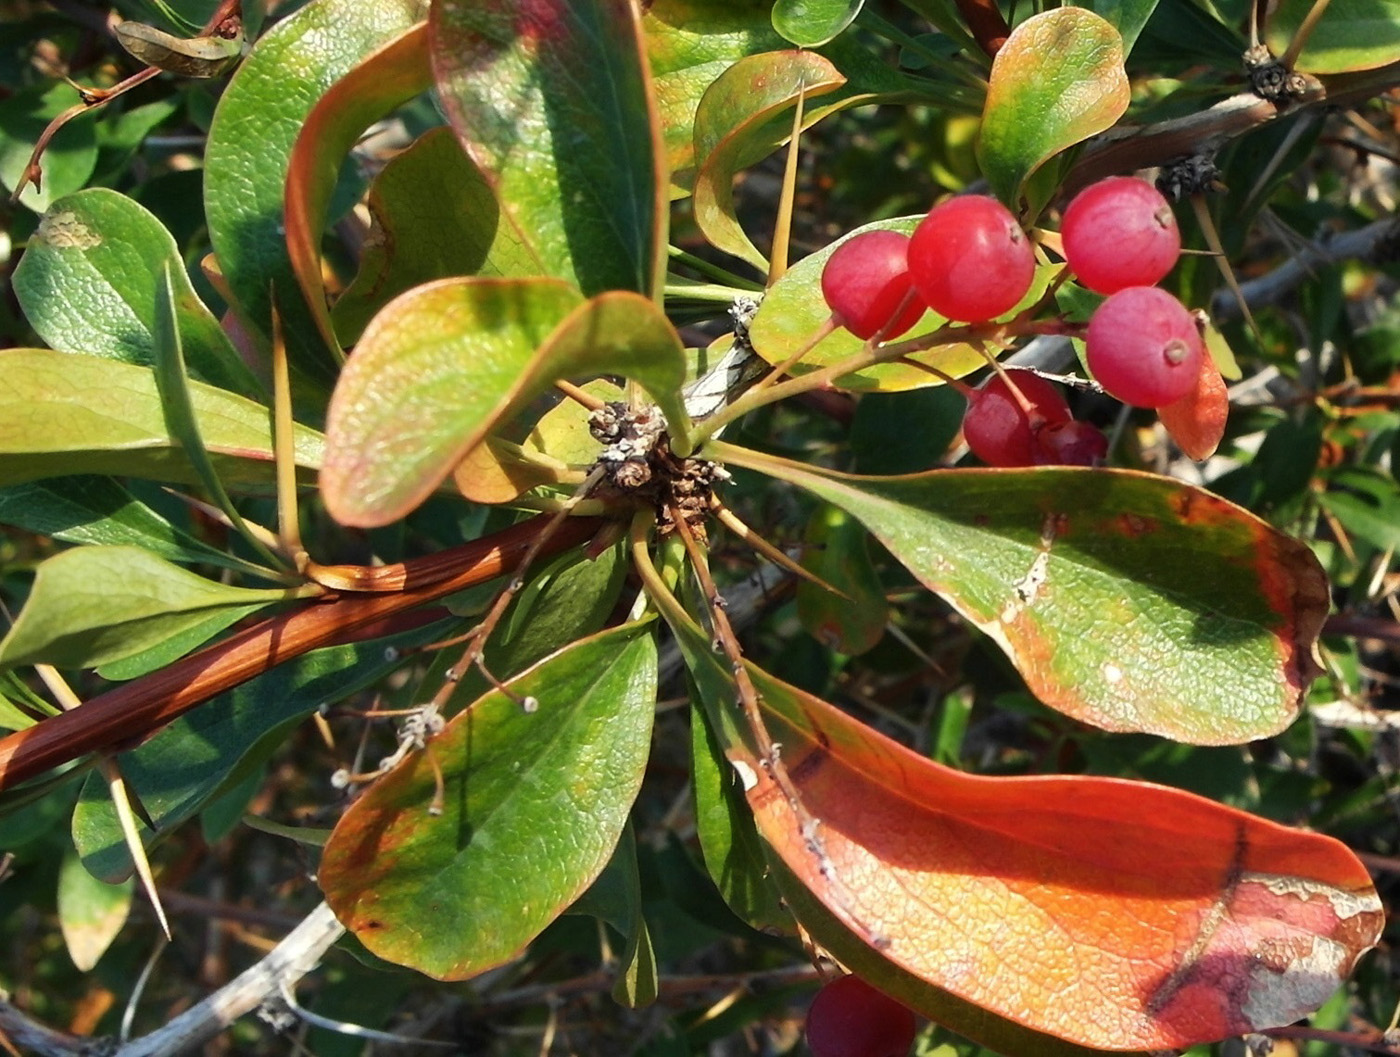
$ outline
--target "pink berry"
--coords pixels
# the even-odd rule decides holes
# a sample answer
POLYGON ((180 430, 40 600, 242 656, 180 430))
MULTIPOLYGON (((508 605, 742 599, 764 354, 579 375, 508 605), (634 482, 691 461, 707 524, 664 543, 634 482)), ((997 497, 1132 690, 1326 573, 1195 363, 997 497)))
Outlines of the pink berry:
POLYGON ((824 986, 813 999, 806 1019, 806 1037, 813 1057, 904 1057, 912 1045, 916 1031, 916 1018, 912 1011, 856 976, 852 975, 840 978, 824 986))
POLYGON ((1034 438, 1045 428, 1069 422, 1072 417, 1068 405, 1054 385, 1023 369, 1006 372, 1031 406, 1031 415, 1027 414, 1000 374, 995 374, 972 394, 963 422, 963 435, 970 449, 984 464, 1000 467, 1023 467, 1045 461, 1039 457, 1034 438))
POLYGON ((1066 465, 1091 466, 1099 464, 1106 458, 1108 451, 1108 439, 1101 430, 1089 423, 1077 420, 1046 426, 1037 432, 1034 439, 1035 461, 1037 465, 1066 465))
POLYGON ((883 338, 892 338, 907 331, 916 324, 926 310, 916 297, 905 300, 912 288, 907 265, 908 236, 891 230, 869 230, 855 235, 842 242, 828 258, 821 275, 821 287, 825 301, 840 323, 859 338, 868 339, 885 328, 883 338))
POLYGON ((1156 408, 1175 402, 1193 389, 1199 377, 1203 347, 1198 328, 1190 312, 1175 297, 1155 286, 1130 286, 1111 295, 1092 314, 1086 334, 1086 361, 1096 380, 1114 397, 1133 406, 1156 408))
POLYGON ((1170 205, 1154 186, 1136 178, 1119 176, 1098 181, 1079 193, 1065 211, 1061 232, 1066 259, 1082 284, 1095 292, 1110 294, 1130 286, 1151 286, 1166 276, 1175 265, 1181 250, 1180 233, 1170 205))
POLYGON ((1007 313, 1025 296, 1034 278, 1035 262, 1031 244, 1010 211, 991 197, 970 195, 951 198, 935 206, 915 230, 908 249, 908 267, 916 290, 930 308, 952 321, 982 322, 1007 313))

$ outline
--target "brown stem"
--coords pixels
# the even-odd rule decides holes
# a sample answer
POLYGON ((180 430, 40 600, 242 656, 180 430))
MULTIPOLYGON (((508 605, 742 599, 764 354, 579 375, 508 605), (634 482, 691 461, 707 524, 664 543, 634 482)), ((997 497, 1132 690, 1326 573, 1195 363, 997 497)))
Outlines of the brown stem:
POLYGON ((1086 186, 1106 176, 1132 172, 1184 156, 1214 153, 1226 143, 1285 114, 1296 114, 1301 108, 1336 107, 1345 108, 1400 85, 1400 62, 1376 68, 1317 79, 1309 96, 1283 109, 1247 91, 1226 99, 1203 111, 1150 125, 1117 127, 1088 142, 1066 179, 1060 193, 1067 198, 1086 186))
POLYGON ((1322 636, 1338 636, 1400 643, 1400 623, 1388 618, 1339 613, 1328 617, 1323 626, 1322 636))
MULTIPOLYGON (((403 564, 402 589, 396 593, 342 596, 330 594, 290 612, 269 618, 148 676, 117 687, 85 702, 80 708, 54 716, 0 740, 0 790, 96 751, 113 751, 132 746, 195 706, 309 650, 376 637, 396 628, 393 619, 412 609, 501 575, 517 566, 551 518, 543 514, 486 538, 403 564)), ((598 529, 598 520, 580 518, 567 521, 540 550, 552 556, 584 542, 598 529)))
POLYGON ((955 0, 957 7, 973 36, 989 57, 994 57, 1005 42, 1010 33, 1010 28, 994 0, 955 0))

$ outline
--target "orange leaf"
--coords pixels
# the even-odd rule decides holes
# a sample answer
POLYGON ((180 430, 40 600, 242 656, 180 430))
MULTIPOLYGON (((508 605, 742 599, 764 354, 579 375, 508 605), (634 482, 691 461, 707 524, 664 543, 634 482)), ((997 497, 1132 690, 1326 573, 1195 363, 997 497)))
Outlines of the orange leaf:
POLYGON ((1173 440, 1189 458, 1202 462, 1214 454, 1223 436, 1228 414, 1228 396, 1225 382, 1211 355, 1202 356, 1201 369, 1195 389, 1177 401, 1159 409, 1159 418, 1173 440))
MULTIPOLYGON (((1085 1046, 1111 1050, 1179 1048, 1290 1022, 1320 1007, 1378 937, 1384 914, 1366 870, 1349 850, 1332 838, 1291 829, 1168 787, 1108 778, 1065 776, 998 778, 971 776, 940 766, 865 727, 826 703, 751 668, 771 733, 801 801, 802 818, 753 754, 744 752, 747 793, 759 830, 788 868, 842 924, 893 966, 1021 1026, 1085 1046)), ((923 1004, 932 1016, 947 998, 929 988, 923 1004)), ((804 920, 821 943, 820 926, 804 920)), ((900 995, 920 1006, 918 993, 900 995)))

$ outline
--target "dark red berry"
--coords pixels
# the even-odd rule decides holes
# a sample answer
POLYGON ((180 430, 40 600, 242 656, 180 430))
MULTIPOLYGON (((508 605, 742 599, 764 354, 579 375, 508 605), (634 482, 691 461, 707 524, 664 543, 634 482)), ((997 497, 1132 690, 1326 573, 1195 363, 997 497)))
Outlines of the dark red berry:
POLYGON ((1110 295, 1091 316, 1086 335, 1086 361, 1095 378, 1109 394, 1129 405, 1154 408, 1171 404, 1191 391, 1199 379, 1203 346, 1196 323, 1190 312, 1172 295, 1154 286, 1132 286, 1110 295))
POLYGON ((1118 176, 1099 181, 1080 192, 1065 210, 1061 231, 1064 252, 1069 265, 1083 285, 1099 293, 1110 294, 1130 286, 1151 286, 1166 276, 1174 266, 1180 254, 1180 233, 1171 207, 1155 187, 1137 178, 1118 176))
POLYGON ((871 230, 854 235, 842 242, 828 258, 821 275, 821 287, 825 301, 840 323, 859 338, 867 339, 884 330, 883 338, 893 338, 913 328, 926 310, 916 297, 907 297, 912 289, 907 262, 908 235, 888 230, 871 230))
POLYGON ((1035 460, 1038 465, 1061 465, 1092 466, 1100 464, 1108 454, 1108 439, 1101 430, 1089 423, 1077 420, 1071 421, 1049 425, 1036 432, 1034 439, 1035 460))
POLYGON ((813 999, 806 1019, 806 1037, 813 1057, 905 1057, 913 1042, 916 1031, 916 1018, 912 1011, 856 976, 850 975, 826 984, 813 999))
POLYGON ((963 422, 963 435, 970 449, 984 464, 1000 467, 1025 467, 1041 462, 1035 443, 1036 434, 1048 427, 1071 421, 1070 409, 1058 390, 1049 382, 1028 371, 1013 370, 1006 372, 1032 407, 1029 416, 1000 374, 995 374, 972 394, 963 422))
POLYGON ((969 195, 951 198, 934 207, 914 231, 908 250, 908 268, 916 290, 930 309, 953 321, 982 322, 1007 313, 1027 294, 1034 276, 1035 262, 1031 244, 1010 211, 991 197, 969 195))

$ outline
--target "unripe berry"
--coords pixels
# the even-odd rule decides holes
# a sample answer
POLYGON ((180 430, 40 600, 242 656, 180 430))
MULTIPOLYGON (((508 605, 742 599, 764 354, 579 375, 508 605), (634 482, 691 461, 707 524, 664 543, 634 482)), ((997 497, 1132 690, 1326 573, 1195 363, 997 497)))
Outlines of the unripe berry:
POLYGON ((926 310, 916 297, 906 299, 912 289, 907 262, 908 236, 892 230, 870 230, 852 236, 838 246, 827 260, 820 279, 823 297, 840 324, 859 338, 868 339, 886 328, 882 337, 889 339, 907 331, 916 324, 926 310))
POLYGON ((1052 384, 1028 371, 1013 370, 1006 373, 1031 406, 1031 415, 1027 414, 1000 374, 995 374, 971 394, 963 422, 964 439, 973 453, 985 464, 998 467, 1024 467, 1043 462, 1036 447, 1036 435, 1044 428, 1070 422, 1071 413, 1067 403, 1052 384))
POLYGON ((1034 277, 1035 262, 1031 244, 1010 211, 990 196, 967 195, 951 198, 934 207, 914 231, 908 250, 908 268, 916 290, 930 308, 952 321, 984 322, 1008 312, 1026 295, 1034 277))
POLYGON ((1109 394, 1129 405, 1156 408, 1175 402, 1193 389, 1199 376, 1204 347, 1192 314, 1172 295, 1156 287, 1134 285, 1110 295, 1092 314, 1086 334, 1086 361, 1095 378, 1109 394))
POLYGON ((806 1037, 813 1057, 903 1057, 908 1053, 916 1032, 916 1020, 913 1012, 855 975, 840 978, 823 986, 812 1001, 806 1020, 806 1037))
POLYGON ((1169 203, 1153 186, 1137 178, 1117 176, 1098 181, 1081 191, 1065 210, 1061 231, 1065 258, 1081 283, 1095 292, 1110 294, 1130 286, 1149 286, 1161 281, 1173 268, 1180 254, 1180 233, 1169 203))

